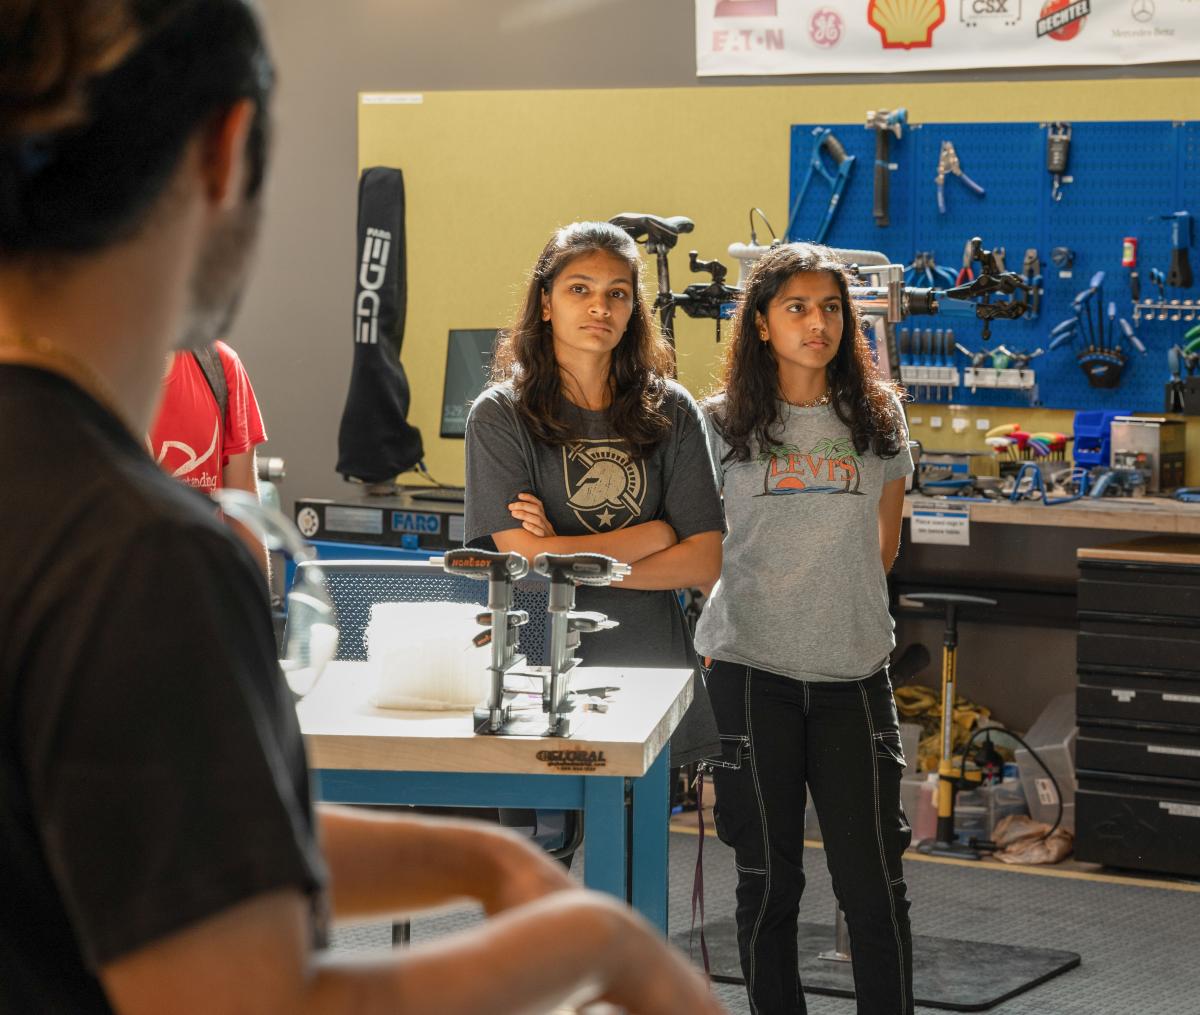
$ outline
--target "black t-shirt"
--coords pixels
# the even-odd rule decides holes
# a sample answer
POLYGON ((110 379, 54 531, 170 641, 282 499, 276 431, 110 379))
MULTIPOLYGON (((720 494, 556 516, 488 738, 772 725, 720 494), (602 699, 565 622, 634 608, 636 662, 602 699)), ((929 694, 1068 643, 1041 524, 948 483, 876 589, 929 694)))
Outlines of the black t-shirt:
POLYGON ((0 728, 0 1012, 109 1012, 96 974, 100 966, 264 891, 292 886, 311 897, 317 934, 325 874, 316 838, 303 746, 289 690, 278 669, 265 587, 248 551, 226 529, 208 500, 165 476, 119 423, 73 385, 49 373, 22 367, 0 368, 0 728))
MULTIPOLYGON (((506 507, 520 492, 530 492, 542 499, 547 516, 559 536, 589 535, 655 520, 666 520, 680 540, 705 531, 723 531, 724 519, 707 445, 702 413, 686 389, 671 380, 662 410, 672 424, 667 436, 644 459, 633 458, 627 443, 613 436, 606 412, 585 410, 564 401, 562 412, 578 439, 566 446, 549 446, 533 439, 514 405, 511 384, 489 387, 473 404, 466 424, 465 542, 490 545, 492 534, 521 526, 506 507)), ((631 590, 619 586, 577 588, 577 609, 602 612, 620 623, 615 630, 581 635, 580 655, 585 665, 692 668, 696 664, 691 636, 675 593, 669 590, 631 590)), ((672 759, 680 762, 707 755, 718 744, 715 723, 701 687, 697 687, 698 707, 690 711, 672 739, 672 759)))

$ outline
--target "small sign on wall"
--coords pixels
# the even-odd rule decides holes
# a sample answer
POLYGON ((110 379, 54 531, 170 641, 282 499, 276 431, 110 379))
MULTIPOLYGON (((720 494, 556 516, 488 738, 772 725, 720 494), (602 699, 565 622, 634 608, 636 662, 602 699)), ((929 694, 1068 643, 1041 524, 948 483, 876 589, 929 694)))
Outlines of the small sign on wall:
POLYGON ((913 543, 923 543, 968 546, 970 542, 969 527, 969 511, 966 507, 955 505, 951 501, 934 499, 925 504, 913 507, 910 523, 910 538, 913 543))

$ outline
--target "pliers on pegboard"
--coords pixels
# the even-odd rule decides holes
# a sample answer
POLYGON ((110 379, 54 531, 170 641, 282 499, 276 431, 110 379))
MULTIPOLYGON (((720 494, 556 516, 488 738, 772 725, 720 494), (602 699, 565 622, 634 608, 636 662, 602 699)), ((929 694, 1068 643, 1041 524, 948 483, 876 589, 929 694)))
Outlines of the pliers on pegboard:
POLYGON ((916 287, 947 288, 956 284, 954 271, 936 264, 933 252, 915 252, 912 263, 904 269, 904 278, 907 285, 916 287))
POLYGON ((985 189, 966 175, 962 168, 952 141, 942 141, 935 179, 937 190, 937 201, 940 214, 946 214, 946 209, 944 191, 945 178, 948 173, 957 176, 965 186, 977 195, 981 197, 985 196, 985 189))
POLYGON ((969 283, 974 280, 974 272, 972 267, 975 257, 975 240, 971 239, 966 242, 963 254, 962 265, 955 279, 954 286, 960 286, 969 283))

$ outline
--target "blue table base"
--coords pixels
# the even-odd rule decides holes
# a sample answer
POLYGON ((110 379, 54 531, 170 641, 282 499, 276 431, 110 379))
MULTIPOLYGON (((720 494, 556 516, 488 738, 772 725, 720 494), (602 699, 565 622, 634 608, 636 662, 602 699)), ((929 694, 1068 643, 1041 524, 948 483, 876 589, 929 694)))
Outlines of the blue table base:
POLYGON ((589 887, 628 901, 665 935, 667 924, 667 862, 669 806, 669 748, 664 749, 644 776, 631 778, 597 775, 517 775, 486 773, 410 772, 323 769, 316 771, 316 794, 322 801, 366 805, 408 805, 583 810, 584 820, 584 883, 589 887))

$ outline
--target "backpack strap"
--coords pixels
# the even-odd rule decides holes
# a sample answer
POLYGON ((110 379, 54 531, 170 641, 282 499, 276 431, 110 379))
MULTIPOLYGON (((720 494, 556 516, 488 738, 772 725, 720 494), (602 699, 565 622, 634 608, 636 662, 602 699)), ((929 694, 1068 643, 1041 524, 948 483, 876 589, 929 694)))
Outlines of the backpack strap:
POLYGON ((192 354, 205 378, 218 404, 221 431, 223 436, 228 403, 228 388, 223 366, 215 344, 211 344, 200 350, 194 350, 192 354))

